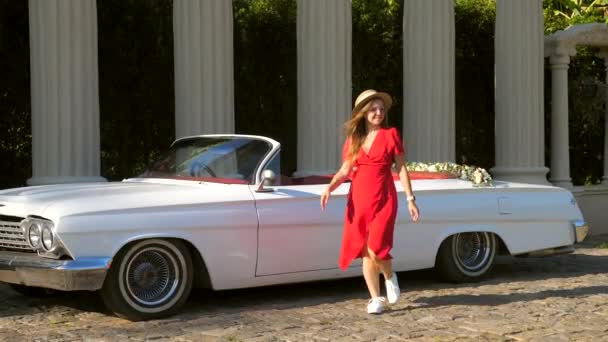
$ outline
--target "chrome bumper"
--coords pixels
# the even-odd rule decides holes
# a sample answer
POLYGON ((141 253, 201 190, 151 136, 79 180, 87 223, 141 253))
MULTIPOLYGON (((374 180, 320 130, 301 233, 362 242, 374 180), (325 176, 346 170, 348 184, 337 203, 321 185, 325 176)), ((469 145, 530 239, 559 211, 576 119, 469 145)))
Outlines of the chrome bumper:
POLYGON ((583 221, 577 221, 573 223, 576 243, 581 242, 585 239, 589 232, 589 227, 587 223, 583 221))
POLYGON ((40 257, 35 254, 14 252, 0 251, 0 282, 10 283, 68 291, 79 290, 87 290, 92 291, 101 289, 112 258, 83 258, 76 260, 60 260, 48 259, 40 257))

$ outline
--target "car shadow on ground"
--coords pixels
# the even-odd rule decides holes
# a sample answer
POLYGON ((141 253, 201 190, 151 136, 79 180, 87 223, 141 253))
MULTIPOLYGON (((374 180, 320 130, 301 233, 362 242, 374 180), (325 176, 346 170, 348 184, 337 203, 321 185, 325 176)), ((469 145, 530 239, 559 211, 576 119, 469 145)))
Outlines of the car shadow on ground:
POLYGON ((604 286, 596 286, 580 287, 569 289, 559 289, 545 290, 537 292, 519 293, 495 294, 468 295, 464 294, 420 297, 412 301, 417 304, 415 307, 420 307, 429 308, 454 305, 467 306, 477 305, 486 306, 495 306, 518 302, 527 302, 555 297, 568 298, 572 298, 600 294, 608 294, 608 285, 604 286))
POLYGON ((11 316, 19 316, 28 315, 51 310, 55 307, 67 307, 76 311, 92 313, 98 313, 111 314, 105 307, 103 301, 97 292, 83 291, 70 292, 56 291, 51 291, 47 294, 35 297, 29 297, 15 291, 5 284, 0 284, 0 318, 11 316))
MULTIPOLYGON (((193 289, 191 297, 178 316, 182 319, 189 319, 211 314, 272 309, 278 310, 313 306, 355 300, 365 301, 369 298, 362 275, 361 277, 235 290, 213 291, 205 289, 193 289)), ((426 270, 399 272, 399 280, 404 293, 428 290, 445 290, 513 282, 523 282, 582 276, 590 274, 608 273, 608 256, 583 254, 568 255, 538 258, 526 258, 500 257, 489 276, 480 282, 457 284, 442 282, 434 270, 426 270)), ((66 307, 81 312, 110 315, 98 294, 91 292, 58 292, 39 298, 30 298, 19 294, 5 285, 0 285, 0 303, 3 303, 0 317, 27 315, 51 309, 56 306, 66 307)), ((608 285, 558 290, 498 295, 448 295, 416 298, 414 307, 409 307, 404 310, 414 309, 418 307, 434 307, 446 305, 497 305, 519 301, 528 301, 558 296, 562 297, 583 296, 601 293, 608 293, 608 285)))

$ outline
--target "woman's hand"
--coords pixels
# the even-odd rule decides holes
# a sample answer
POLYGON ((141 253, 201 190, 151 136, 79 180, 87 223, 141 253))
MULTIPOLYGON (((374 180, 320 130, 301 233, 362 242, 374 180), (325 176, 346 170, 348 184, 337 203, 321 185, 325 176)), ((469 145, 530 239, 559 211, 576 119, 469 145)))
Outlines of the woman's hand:
POLYGON ((340 169, 336 172, 331 181, 321 195, 320 204, 322 210, 325 210, 330 197, 331 191, 335 190, 343 182, 350 172, 351 168, 351 163, 348 161, 344 161, 340 169))
POLYGON ((408 201, 408 210, 413 221, 413 222, 417 222, 419 218, 419 210, 415 202, 416 201, 408 201))
POLYGON ((328 188, 326 188, 321 195, 320 203, 321 209, 321 210, 325 210, 326 207, 329 199, 330 197, 330 192, 328 188))

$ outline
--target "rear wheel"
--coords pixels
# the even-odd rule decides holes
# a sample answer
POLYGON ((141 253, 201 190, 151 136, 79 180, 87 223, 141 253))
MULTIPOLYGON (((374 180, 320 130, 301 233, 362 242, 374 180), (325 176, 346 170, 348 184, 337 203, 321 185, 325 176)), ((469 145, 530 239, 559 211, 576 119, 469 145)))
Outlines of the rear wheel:
POLYGON ((102 298, 109 309, 119 316, 132 320, 141 320, 165 317, 174 313, 185 303, 191 291, 193 282, 193 268, 190 252, 181 241, 173 240, 150 239, 139 241, 122 249, 114 259, 101 291, 102 298))
POLYGON ((436 268, 444 279, 453 282, 464 282, 479 281, 483 276, 487 274, 491 268, 497 251, 497 244, 495 234, 487 232, 468 232, 453 235, 444 240, 439 250, 436 262, 436 268))

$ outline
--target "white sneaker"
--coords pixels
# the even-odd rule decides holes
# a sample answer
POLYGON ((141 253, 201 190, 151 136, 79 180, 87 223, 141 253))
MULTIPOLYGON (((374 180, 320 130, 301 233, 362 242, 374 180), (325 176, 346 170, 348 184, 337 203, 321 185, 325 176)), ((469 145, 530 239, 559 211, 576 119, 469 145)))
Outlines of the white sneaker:
POLYGON ((395 272, 393 272, 393 274, 391 278, 385 280, 386 289, 388 302, 391 304, 395 304, 399 300, 400 290, 397 276, 395 272))
POLYGON ((378 314, 382 313, 384 306, 385 298, 383 297, 376 297, 369 300, 367 307, 367 312, 370 314, 378 314))

